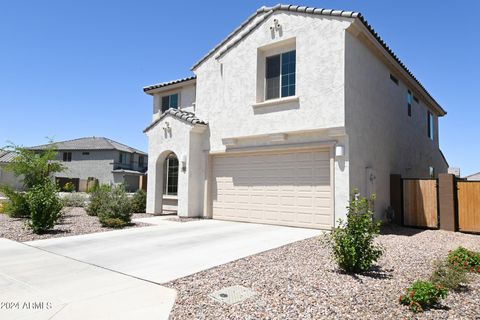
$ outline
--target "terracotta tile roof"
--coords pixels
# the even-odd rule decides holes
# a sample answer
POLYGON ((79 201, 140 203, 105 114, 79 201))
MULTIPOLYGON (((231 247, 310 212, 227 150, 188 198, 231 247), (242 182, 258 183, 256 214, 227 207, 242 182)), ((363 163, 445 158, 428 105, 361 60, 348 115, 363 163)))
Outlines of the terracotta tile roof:
POLYGON ((34 150, 43 150, 50 147, 54 144, 58 150, 116 150, 124 152, 132 153, 136 153, 146 155, 146 153, 140 150, 130 147, 126 145, 104 137, 86 137, 82 138, 64 141, 56 142, 52 144, 48 144, 36 146, 28 148, 34 150))
POLYGON ((196 75, 184 78, 161 83, 147 86, 143 88, 144 93, 145 92, 149 92, 148 91, 164 87, 180 83, 196 79, 196 75))
POLYGON ((207 125, 207 122, 201 120, 196 117, 194 113, 176 109, 167 109, 162 115, 146 128, 144 130, 145 133, 154 127, 164 118, 169 115, 170 115, 180 120, 192 125, 207 125))
POLYGON ((318 15, 359 19, 378 42, 399 65, 413 80, 438 107, 445 114, 447 113, 430 94, 413 74, 404 64, 384 41, 367 21, 360 12, 339 10, 326 9, 302 6, 279 4, 272 7, 262 7, 259 9, 215 47, 197 62, 191 69, 193 70, 216 52, 226 43, 239 34, 241 30, 242 30, 259 15, 264 14, 264 18, 260 20, 252 26, 241 35, 232 43, 227 47, 223 49, 220 55, 240 41, 267 18, 270 15, 277 11, 287 11, 318 15))

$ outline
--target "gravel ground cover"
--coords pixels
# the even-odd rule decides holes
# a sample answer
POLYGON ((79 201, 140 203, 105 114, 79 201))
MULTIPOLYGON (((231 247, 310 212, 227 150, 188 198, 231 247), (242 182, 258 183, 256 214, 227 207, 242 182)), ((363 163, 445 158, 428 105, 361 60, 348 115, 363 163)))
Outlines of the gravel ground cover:
POLYGON ((172 319, 430 319, 480 319, 480 275, 472 275, 473 282, 462 292, 454 292, 437 307, 421 314, 412 314, 407 307, 399 305, 399 297, 412 282, 418 279, 427 279, 433 269, 433 262, 446 256, 449 251, 461 245, 480 252, 480 236, 442 231, 422 230, 387 226, 377 240, 387 250, 378 264, 378 268, 369 274, 354 276, 339 272, 330 257, 330 251, 321 238, 312 238, 246 258, 171 282, 165 285, 178 290, 178 297, 172 313, 172 319), (208 297, 209 293, 234 285, 241 285, 256 291, 256 296, 233 306, 217 302, 208 297))
MULTIPOLYGON (((16 218, 11 218, 4 214, 0 214, 0 237, 6 238, 20 242, 44 239, 77 235, 115 230, 112 228, 102 227, 97 217, 87 215, 84 208, 74 207, 70 208, 64 208, 64 212, 62 217, 53 230, 41 235, 34 234, 25 224, 27 220, 16 218)), ((149 224, 143 223, 133 223, 125 228, 131 228, 149 226, 149 224)), ((132 219, 139 218, 150 217, 153 215, 145 214, 134 214, 132 219)))

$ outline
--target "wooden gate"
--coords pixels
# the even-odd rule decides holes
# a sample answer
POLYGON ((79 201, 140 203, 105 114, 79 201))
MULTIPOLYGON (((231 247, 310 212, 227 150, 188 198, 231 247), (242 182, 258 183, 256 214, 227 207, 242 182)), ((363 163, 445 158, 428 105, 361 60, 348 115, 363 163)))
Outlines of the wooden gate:
POLYGON ((433 228, 438 228, 438 204, 437 183, 437 179, 403 179, 403 224, 407 226, 433 228))
POLYGON ((457 181, 457 194, 458 216, 458 223, 459 231, 470 232, 480 232, 480 181, 457 181))

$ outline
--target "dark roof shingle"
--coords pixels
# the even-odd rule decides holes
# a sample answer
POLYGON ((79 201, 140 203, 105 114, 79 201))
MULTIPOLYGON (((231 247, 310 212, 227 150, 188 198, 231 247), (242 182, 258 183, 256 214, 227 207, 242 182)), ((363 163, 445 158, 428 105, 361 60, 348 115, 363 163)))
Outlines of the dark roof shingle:
POLYGON ((54 145, 55 145, 58 150, 116 150, 124 152, 132 153, 136 153, 146 155, 146 153, 137 149, 130 147, 126 145, 104 137, 86 137, 82 138, 57 142, 54 143, 36 146, 28 148, 34 150, 43 150, 54 145))

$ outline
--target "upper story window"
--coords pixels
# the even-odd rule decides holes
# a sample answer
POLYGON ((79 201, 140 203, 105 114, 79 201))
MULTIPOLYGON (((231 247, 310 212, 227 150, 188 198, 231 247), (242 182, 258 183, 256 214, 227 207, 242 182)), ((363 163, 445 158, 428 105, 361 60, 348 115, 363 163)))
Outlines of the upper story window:
POLYGON ((145 161, 144 156, 139 156, 139 158, 138 163, 139 167, 143 168, 145 164, 145 161))
POLYGON ((296 50, 291 51, 272 56, 266 57, 266 71, 265 75, 266 81, 265 96, 265 100, 274 99, 282 97, 294 96, 296 90, 295 86, 296 82, 296 50))
POLYGON ((161 109, 162 113, 169 109, 169 108, 178 109, 178 93, 174 94, 168 95, 167 96, 163 96, 161 102, 161 109))
POLYGON ((124 164, 129 164, 130 162, 130 154, 124 152, 120 152, 119 157, 119 163, 124 164))
POLYGON ((411 117, 412 113, 412 108, 413 96, 411 91, 409 90, 408 89, 407 98, 407 108, 408 116, 411 117))
POLYGON ((428 137, 430 140, 434 140, 434 118, 433 114, 429 111, 427 111, 427 133, 428 137))
POLYGON ((71 162, 72 160, 72 152, 63 152, 63 161, 66 162, 71 162))
POLYGON ((90 155, 90 152, 82 152, 82 154, 83 156, 90 155))

